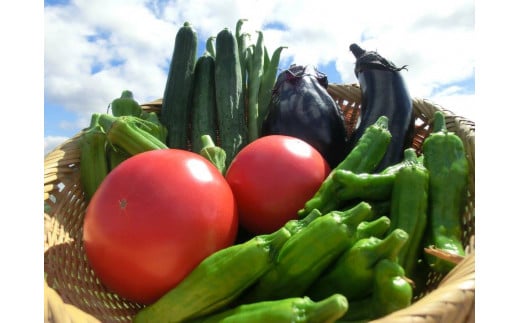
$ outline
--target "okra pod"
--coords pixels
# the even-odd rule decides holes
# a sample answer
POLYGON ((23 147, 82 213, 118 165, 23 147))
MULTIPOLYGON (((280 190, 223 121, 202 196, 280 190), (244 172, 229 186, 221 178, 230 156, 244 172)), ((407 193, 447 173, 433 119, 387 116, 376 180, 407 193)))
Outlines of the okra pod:
POLYGON ((119 148, 109 144, 107 144, 106 147, 106 151, 108 162, 109 167, 109 171, 111 171, 117 166, 125 160, 132 156, 131 155, 125 151, 119 148))
POLYGON ((200 155, 201 155, 208 160, 218 169, 221 174, 225 174, 226 168, 226 152, 220 147, 216 146, 212 139, 210 135, 202 135, 200 141, 201 139, 202 148, 200 151, 200 155))
POLYGON ((207 53, 214 58, 215 56, 215 36, 209 36, 206 41, 205 48, 207 53))
POLYGON ((82 185, 86 200, 89 201, 109 171, 107 157, 106 153, 107 139, 106 135, 99 123, 100 114, 92 114, 90 125, 80 136, 80 180, 82 185))
POLYGON ((111 125, 107 133, 107 139, 111 144, 121 148, 131 155, 135 155, 142 152, 157 149, 164 149, 168 148, 166 144, 153 135, 148 131, 143 129, 149 129, 139 127, 138 124, 142 126, 144 121, 145 120, 137 121, 139 120, 122 116, 124 117, 118 117, 111 125))
MULTIPOLYGON (((261 79, 259 92, 258 97, 258 129, 261 129, 264 120, 268 112, 268 108, 272 95, 272 93, 278 72, 278 69, 282 50, 287 48, 287 46, 279 46, 273 53, 270 59, 266 58, 264 64, 264 72, 261 79), (268 64, 265 62, 268 61, 268 64)), ((267 53, 267 50, 264 51, 267 53)))
POLYGON ((257 40, 255 45, 253 48, 252 56, 248 62, 247 67, 247 86, 248 100, 247 104, 248 108, 248 139, 250 143, 259 136, 258 125, 258 115, 259 107, 258 103, 260 86, 261 79, 263 75, 264 51, 263 31, 257 31, 257 40))
POLYGON ((247 20, 248 19, 238 19, 235 28, 235 36, 237 43, 241 75, 242 77, 242 91, 244 94, 247 93, 247 75, 246 54, 246 50, 248 46, 248 40, 251 34, 242 32, 242 27, 247 20))

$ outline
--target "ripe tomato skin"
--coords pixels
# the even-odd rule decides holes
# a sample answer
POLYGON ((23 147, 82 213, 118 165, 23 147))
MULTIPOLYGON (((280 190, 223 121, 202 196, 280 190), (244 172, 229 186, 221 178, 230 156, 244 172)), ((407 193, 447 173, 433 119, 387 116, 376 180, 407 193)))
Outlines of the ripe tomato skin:
POLYGON ((83 239, 86 255, 94 271, 106 287, 123 297, 142 304, 150 304, 179 283, 196 265, 213 252, 233 244, 237 234, 238 218, 236 202, 229 186, 217 169, 201 156, 185 150, 164 149, 141 153, 126 160, 108 174, 90 201, 85 214, 83 239))
POLYGON ((301 139, 283 135, 271 135, 261 137, 250 143, 239 152, 231 163, 226 173, 226 178, 235 196, 238 207, 240 225, 249 232, 255 234, 261 234, 273 232, 285 224, 289 220, 298 218, 297 211, 303 207, 306 201, 312 197, 330 172, 330 168, 328 164, 318 151, 301 139))

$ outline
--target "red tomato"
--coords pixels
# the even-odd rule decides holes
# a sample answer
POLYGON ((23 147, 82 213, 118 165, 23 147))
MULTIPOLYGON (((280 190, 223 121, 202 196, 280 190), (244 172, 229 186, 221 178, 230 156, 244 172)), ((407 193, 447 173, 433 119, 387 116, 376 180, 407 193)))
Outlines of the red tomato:
POLYGON ((86 211, 83 236, 86 255, 94 271, 107 288, 130 300, 149 305, 179 283, 200 262, 215 251, 233 244, 237 234, 238 218, 236 203, 231 190, 225 179, 212 164, 199 155, 188 151, 173 149, 165 149, 145 152, 129 158, 108 174, 92 198, 86 211))
POLYGON ((315 193, 330 172, 330 167, 318 151, 306 142, 297 138, 283 135, 270 135, 258 139, 245 146, 236 156, 227 170, 226 178, 236 198, 239 214, 239 224, 248 231, 255 234, 270 233, 283 226, 287 221, 298 218, 297 212, 315 193))

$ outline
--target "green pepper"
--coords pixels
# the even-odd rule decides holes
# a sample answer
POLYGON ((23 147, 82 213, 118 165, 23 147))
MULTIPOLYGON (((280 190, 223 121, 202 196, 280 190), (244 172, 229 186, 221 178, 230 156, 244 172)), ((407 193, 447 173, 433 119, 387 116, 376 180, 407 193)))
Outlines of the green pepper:
POLYGON ((391 135, 388 129, 388 118, 381 116, 376 122, 366 129, 354 148, 329 174, 313 197, 305 203, 304 208, 298 211, 299 217, 305 217, 308 213, 314 209, 318 209, 321 213, 327 213, 333 210, 340 208, 342 201, 337 197, 333 180, 333 176, 337 170, 348 170, 354 173, 369 173, 373 171, 382 159, 391 140, 391 135))
MULTIPOLYGON (((461 219, 465 204, 469 177, 469 167, 463 142, 456 134, 447 130, 444 114, 438 110, 434 115, 433 129, 431 134, 426 138, 423 144, 424 164, 430 173, 429 188, 429 219, 427 235, 428 245, 432 245, 441 250, 461 256, 465 255, 462 239, 462 223, 461 219)), ((426 254, 426 258, 431 268, 444 274, 453 268, 454 264, 436 257, 426 254)))
POLYGON ((389 217, 385 216, 381 216, 376 219, 371 221, 364 221, 359 224, 357 228, 357 235, 358 239, 373 237, 379 238, 383 238, 386 233, 388 232, 391 226, 391 221, 389 217))
POLYGON ((332 176, 332 180, 335 188, 337 198, 343 201, 348 201, 356 199, 371 200, 385 200, 390 198, 396 174, 392 173, 383 174, 377 173, 373 174, 369 173, 357 173, 347 170, 337 169, 332 176))
POLYGON ((267 273, 263 275, 252 289, 244 298, 248 302, 302 296, 304 292, 321 274, 324 270, 357 241, 357 226, 370 215, 371 211, 370 205, 365 202, 361 202, 347 211, 333 211, 315 219, 304 228, 289 238, 280 251, 275 264, 267 273))
POLYGON ((336 322, 348 309, 348 300, 342 295, 338 294, 334 294, 316 303, 307 297, 296 297, 277 300, 257 302, 253 303, 240 305, 222 312, 190 321, 188 323, 211 323, 216 322, 229 323, 233 322, 237 323, 241 322, 254 323, 274 322, 281 323, 306 322, 311 323, 329 323, 336 322))
POLYGON ((395 229, 387 235, 383 240, 375 237, 370 237, 358 240, 351 248, 345 251, 333 265, 331 269, 316 280, 306 292, 313 299, 321 299, 333 293, 340 293, 346 296, 350 301, 361 299, 369 295, 372 291, 374 277, 375 273, 374 269, 378 262, 383 259, 397 260, 397 255, 402 247, 408 239, 408 234, 403 230, 399 229, 395 229))
POLYGON ((158 322, 181 322, 213 314, 226 309, 248 288, 254 284, 274 263, 277 254, 290 236, 289 232, 284 228, 280 229, 270 234, 256 236, 245 242, 221 249, 207 257, 201 262, 179 283, 154 303, 140 309, 133 319, 133 323, 158 322))
POLYGON ((348 312, 341 318, 341 322, 365 321, 377 319, 409 306, 412 302, 413 294, 413 288, 409 281, 406 279, 404 269, 395 261, 388 259, 382 259, 375 265, 374 272, 373 290, 372 294, 358 301, 350 302, 348 312))
POLYGON ((378 318, 387 315, 410 305, 412 301, 413 294, 413 290, 412 286, 408 280, 406 280, 404 268, 397 262, 389 259, 381 259, 375 267, 375 276, 372 299, 373 301, 373 307, 375 314, 374 318, 378 318))
POLYGON ((386 200, 378 201, 367 201, 371 206, 372 208, 374 217, 373 218, 369 218, 368 220, 372 220, 382 216, 386 216, 389 215, 391 204, 390 198, 386 200))
POLYGON ((134 98, 132 92, 128 90, 124 90, 122 93, 120 98, 117 98, 112 101, 110 106, 112 111, 112 114, 117 117, 122 116, 131 116, 140 117, 142 113, 142 108, 139 104, 134 98))
POLYGON ((295 234, 305 227, 307 227, 311 222, 317 218, 322 216, 321 212, 315 209, 310 212, 309 215, 302 219, 294 219, 287 221, 284 227, 287 230, 293 235, 295 234))
POLYGON ((405 230, 409 235, 409 239, 399 253, 399 264, 403 266, 407 275, 412 276, 421 253, 421 245, 424 233, 427 223, 427 212, 429 180, 429 172, 419 160, 414 149, 409 147, 404 153, 404 159, 402 167, 397 171, 392 192, 390 217, 391 223, 391 229, 399 228, 405 230))

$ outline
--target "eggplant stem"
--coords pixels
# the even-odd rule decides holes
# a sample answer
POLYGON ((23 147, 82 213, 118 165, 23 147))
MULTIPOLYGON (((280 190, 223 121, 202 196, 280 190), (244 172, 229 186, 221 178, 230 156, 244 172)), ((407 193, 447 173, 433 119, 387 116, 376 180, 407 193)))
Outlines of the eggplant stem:
POLYGON ((365 54, 367 52, 356 44, 354 43, 349 46, 350 51, 353 53, 356 58, 358 58, 365 54))

